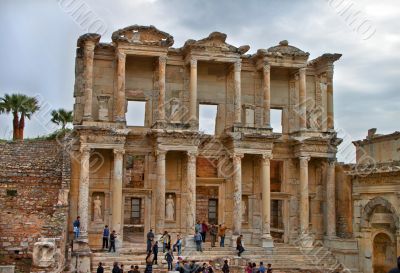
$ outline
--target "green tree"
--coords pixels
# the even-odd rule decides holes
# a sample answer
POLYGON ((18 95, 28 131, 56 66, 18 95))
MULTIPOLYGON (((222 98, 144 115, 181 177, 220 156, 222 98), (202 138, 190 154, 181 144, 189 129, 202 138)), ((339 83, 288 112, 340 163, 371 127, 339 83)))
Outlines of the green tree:
POLYGON ((61 108, 57 110, 53 110, 51 113, 51 117, 52 115, 51 121, 56 124, 62 126, 62 130, 64 130, 67 124, 73 122, 73 113, 72 111, 68 111, 64 109, 61 108))
POLYGON ((33 114, 38 111, 40 107, 38 101, 35 97, 30 97, 23 94, 6 94, 0 98, 0 113, 7 113, 7 114, 11 113, 13 116, 13 140, 22 140, 24 136, 25 118, 30 119, 33 114))

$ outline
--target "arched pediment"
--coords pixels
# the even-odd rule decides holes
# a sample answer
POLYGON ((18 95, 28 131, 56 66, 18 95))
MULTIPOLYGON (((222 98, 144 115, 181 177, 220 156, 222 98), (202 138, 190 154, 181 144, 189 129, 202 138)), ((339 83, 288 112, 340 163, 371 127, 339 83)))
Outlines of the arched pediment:
POLYGON ((151 25, 151 26, 132 25, 116 31, 112 33, 112 42, 123 42, 131 44, 140 45, 152 45, 165 47, 169 47, 173 45, 174 41, 173 36, 165 32, 159 30, 155 27, 151 25))
POLYGON ((373 214, 376 207, 381 206, 387 209, 392 214, 396 228, 399 229, 399 217, 398 217, 396 209, 394 207, 389 201, 382 197, 376 197, 372 199, 365 205, 365 206, 363 210, 362 221, 362 225, 366 227, 367 226, 369 225, 372 214, 373 214))

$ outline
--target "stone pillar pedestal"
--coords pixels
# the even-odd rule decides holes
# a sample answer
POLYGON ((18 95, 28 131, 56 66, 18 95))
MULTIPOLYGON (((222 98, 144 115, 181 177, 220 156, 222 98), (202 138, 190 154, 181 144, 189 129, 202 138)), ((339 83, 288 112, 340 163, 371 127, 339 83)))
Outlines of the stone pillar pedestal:
POLYGON ((73 250, 71 256, 71 262, 70 264, 71 272, 86 273, 90 273, 91 271, 91 251, 88 244, 88 240, 86 239, 79 238, 73 241, 73 250))

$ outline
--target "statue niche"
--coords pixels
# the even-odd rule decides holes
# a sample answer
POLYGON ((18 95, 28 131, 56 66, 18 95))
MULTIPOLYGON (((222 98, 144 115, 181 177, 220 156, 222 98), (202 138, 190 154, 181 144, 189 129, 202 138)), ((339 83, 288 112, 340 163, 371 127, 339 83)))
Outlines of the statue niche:
POLYGON ((165 220, 168 221, 174 221, 175 219, 175 200, 174 202, 175 196, 172 194, 167 194, 168 198, 167 196, 165 203, 166 204, 165 213, 165 220))
POLYGON ((104 218, 103 219, 104 213, 104 193, 100 192, 94 192, 92 196, 93 217, 92 217, 94 222, 103 222, 104 218))

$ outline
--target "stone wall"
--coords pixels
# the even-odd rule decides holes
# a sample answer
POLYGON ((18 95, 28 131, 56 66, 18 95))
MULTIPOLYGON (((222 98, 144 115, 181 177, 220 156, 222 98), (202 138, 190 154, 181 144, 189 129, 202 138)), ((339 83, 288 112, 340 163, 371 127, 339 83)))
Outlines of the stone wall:
MULTIPOLYGON (((55 141, 30 141, 1 143, 0 148, 0 229, 1 238, 0 251, 0 264, 16 264, 16 271, 29 272, 41 271, 48 272, 58 272, 57 266, 64 264, 67 238, 66 232, 67 224, 69 182, 70 170, 69 155, 59 143, 55 141), (52 238, 54 250, 51 257, 43 257, 40 247, 38 243, 41 238, 52 238), (48 259, 46 267, 39 269, 40 259, 48 259), (33 256, 34 251, 37 255, 36 260, 33 256), (26 261, 21 264, 21 260, 26 261)), ((41 266, 45 266, 42 262, 41 266)))

